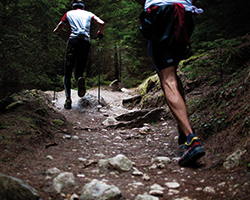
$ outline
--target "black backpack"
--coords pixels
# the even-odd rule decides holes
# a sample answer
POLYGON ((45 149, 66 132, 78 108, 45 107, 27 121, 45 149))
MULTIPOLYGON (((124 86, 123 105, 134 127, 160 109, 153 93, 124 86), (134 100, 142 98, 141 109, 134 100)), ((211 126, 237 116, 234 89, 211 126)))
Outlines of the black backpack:
POLYGON ((174 11, 175 7, 174 5, 156 6, 152 5, 148 10, 145 10, 141 13, 139 18, 140 22, 140 31, 145 38, 154 42, 160 42, 158 43, 165 42, 171 44, 175 36, 174 33, 174 11))

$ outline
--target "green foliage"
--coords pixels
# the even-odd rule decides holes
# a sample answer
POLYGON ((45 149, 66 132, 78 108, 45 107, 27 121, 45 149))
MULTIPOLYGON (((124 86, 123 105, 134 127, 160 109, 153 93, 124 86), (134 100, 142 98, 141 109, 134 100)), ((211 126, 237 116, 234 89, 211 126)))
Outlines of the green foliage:
POLYGON ((231 74, 233 72, 237 71, 237 66, 233 65, 237 59, 239 55, 239 50, 235 47, 242 43, 236 39, 227 39, 222 38, 209 42, 202 42, 200 45, 201 50, 200 53, 201 53, 198 57, 196 56, 192 57, 187 61, 188 65, 183 71, 187 72, 189 77, 193 78, 198 75, 205 77, 210 77, 211 83, 218 82, 223 82, 223 75, 231 74))
POLYGON ((7 90, 18 91, 23 88, 38 88, 43 89, 52 88, 51 86, 53 82, 51 76, 54 72, 55 64, 58 59, 60 52, 58 49, 62 43, 53 36, 52 35, 52 31, 55 25, 52 20, 59 17, 61 9, 65 9, 66 0, 53 1, 45 0, 17 0, 13 1, 5 0, 0 2, 0 14, 1 18, 0 23, 1 28, 0 33, 0 42, 1 44, 0 49, 1 53, 0 58, 1 62, 0 77, 0 84, 1 92, 5 93, 7 90))
MULTIPOLYGON (((147 54, 145 50, 142 51, 146 46, 147 41, 143 39, 139 31, 139 27, 138 18, 143 7, 133 0, 118 1, 112 0, 107 0, 103 1, 98 1, 98 4, 88 2, 87 5, 89 5, 87 9, 99 16, 106 22, 105 27, 105 35, 102 41, 101 62, 101 73, 102 75, 106 74, 105 81, 113 81, 114 79, 118 79, 130 87, 141 82, 140 80, 148 76, 143 72, 152 71, 152 65, 144 64, 143 63, 148 61, 147 54), (118 66, 120 75, 116 78, 116 66, 118 66)), ((98 44, 98 40, 92 40, 91 64, 91 68, 88 73, 90 77, 97 76, 98 72, 99 61, 98 44)), ((93 26, 93 33, 96 33, 96 26, 93 26)))
MULTIPOLYGON (((89 78, 87 77, 85 81, 86 83, 86 89, 90 89, 92 87, 98 86, 99 80, 99 75, 97 75, 97 76, 89 78)), ((112 82, 109 81, 105 81, 106 77, 106 75, 101 75, 100 78, 100 85, 108 85, 112 82)))
POLYGON ((209 137, 213 133, 217 133, 226 130, 228 127, 233 126, 238 128, 237 133, 245 133, 249 132, 249 114, 248 98, 245 97, 249 92, 249 87, 244 82, 245 75, 239 74, 233 74, 227 79, 232 81, 223 82, 221 86, 217 86, 217 90, 213 91, 209 91, 209 94, 205 96, 200 99, 195 99, 188 103, 189 111, 192 113, 190 117, 190 121, 195 124, 197 124, 196 127, 203 136, 209 137), (241 100, 242 95, 244 98, 241 100))
MULTIPOLYGON (((71 8, 71 2, 68 0, 60 0, 56 1, 46 0, 2 0, 0 3, 0 58, 1 62, 0 77, 0 83, 1 95, 4 96, 7 92, 11 93, 23 89, 35 88, 45 90, 57 88, 62 89, 62 82, 64 55, 66 45, 66 41, 70 30, 68 26, 61 34, 64 40, 52 34, 53 30, 65 12, 71 8), (57 79, 55 78, 56 68, 59 75, 57 79)), ((142 36, 139 30, 138 18, 143 9, 135 0, 125 0, 121 1, 115 0, 94 0, 86 2, 86 9, 94 13, 106 22, 105 29, 105 35, 101 43, 101 60, 100 64, 103 83, 112 81, 117 78, 128 86, 134 86, 139 83, 154 71, 151 59, 147 54, 147 42, 142 36)), ((200 68, 209 66, 211 72, 219 71, 225 74, 224 67, 226 63, 231 62, 235 55, 233 41, 218 38, 225 38, 229 33, 233 35, 236 31, 241 33, 249 31, 249 20, 244 17, 248 15, 248 10, 243 8, 249 7, 249 2, 241 0, 236 2, 231 0, 226 4, 221 0, 213 1, 200 0, 197 5, 203 8, 205 12, 201 15, 196 17, 196 27, 192 36, 193 48, 194 52, 207 52, 212 49, 216 49, 213 53, 211 50, 208 56, 217 55, 210 63, 206 60, 197 59, 193 67, 194 73, 201 71, 200 68)), ((93 25, 91 34, 92 36, 92 46, 88 66, 86 74, 89 78, 89 87, 96 86, 97 82, 98 71, 99 63, 98 41, 97 34, 98 26, 93 25)), ((222 77, 213 77, 215 80, 222 77)), ((192 78, 193 73, 189 73, 192 78)))

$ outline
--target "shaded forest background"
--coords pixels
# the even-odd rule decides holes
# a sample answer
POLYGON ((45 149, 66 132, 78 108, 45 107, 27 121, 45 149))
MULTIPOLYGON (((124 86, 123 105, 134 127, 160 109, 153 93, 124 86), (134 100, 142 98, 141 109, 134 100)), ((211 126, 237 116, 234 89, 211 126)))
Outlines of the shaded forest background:
MULTIPOLYGON (((1 0, 0 7, 0 98, 23 89, 32 89, 51 90, 56 87, 59 90, 63 89, 62 83, 64 54, 66 46, 66 42, 70 31, 68 26, 61 33, 59 37, 51 33, 65 12, 71 9, 71 0, 1 0)), ((105 31, 105 36, 101 43, 101 84, 107 84, 116 79, 117 79, 127 87, 133 87, 137 85, 154 72, 151 60, 147 55, 147 41, 144 39, 139 31, 138 17, 143 8, 134 0, 85 0, 86 9, 92 12, 101 18, 106 22, 105 31)), ((222 0, 197 0, 197 7, 204 8, 204 14, 196 17, 196 26, 191 39, 193 49, 193 53, 205 51, 225 44, 229 39, 248 34, 250 30, 249 14, 248 9, 250 5, 249 1, 241 0, 235 1, 229 0, 226 2, 222 0)), ((92 87, 96 86, 98 82, 98 69, 99 63, 98 40, 97 35, 98 27, 93 23, 92 30, 92 43, 88 66, 86 70, 87 86, 92 87)))

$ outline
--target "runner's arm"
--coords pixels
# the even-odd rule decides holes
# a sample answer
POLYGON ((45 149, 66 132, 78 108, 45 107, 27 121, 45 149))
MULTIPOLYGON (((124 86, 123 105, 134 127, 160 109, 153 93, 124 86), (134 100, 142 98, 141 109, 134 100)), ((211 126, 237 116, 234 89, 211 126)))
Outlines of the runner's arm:
POLYGON ((101 33, 103 33, 105 24, 105 22, 98 17, 96 16, 95 15, 92 19, 92 22, 98 25, 99 25, 100 34, 101 33))
POLYGON ((58 34, 59 34, 59 33, 65 26, 65 24, 61 22, 59 22, 59 24, 57 26, 53 31, 53 33, 58 34))

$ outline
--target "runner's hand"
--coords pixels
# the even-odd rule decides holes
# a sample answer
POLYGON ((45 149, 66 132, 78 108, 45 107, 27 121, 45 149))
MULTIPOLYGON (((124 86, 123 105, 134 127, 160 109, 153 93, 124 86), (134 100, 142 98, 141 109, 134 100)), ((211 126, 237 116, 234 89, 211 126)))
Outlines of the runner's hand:
POLYGON ((99 39, 102 39, 104 36, 104 34, 99 31, 97 33, 99 39))

